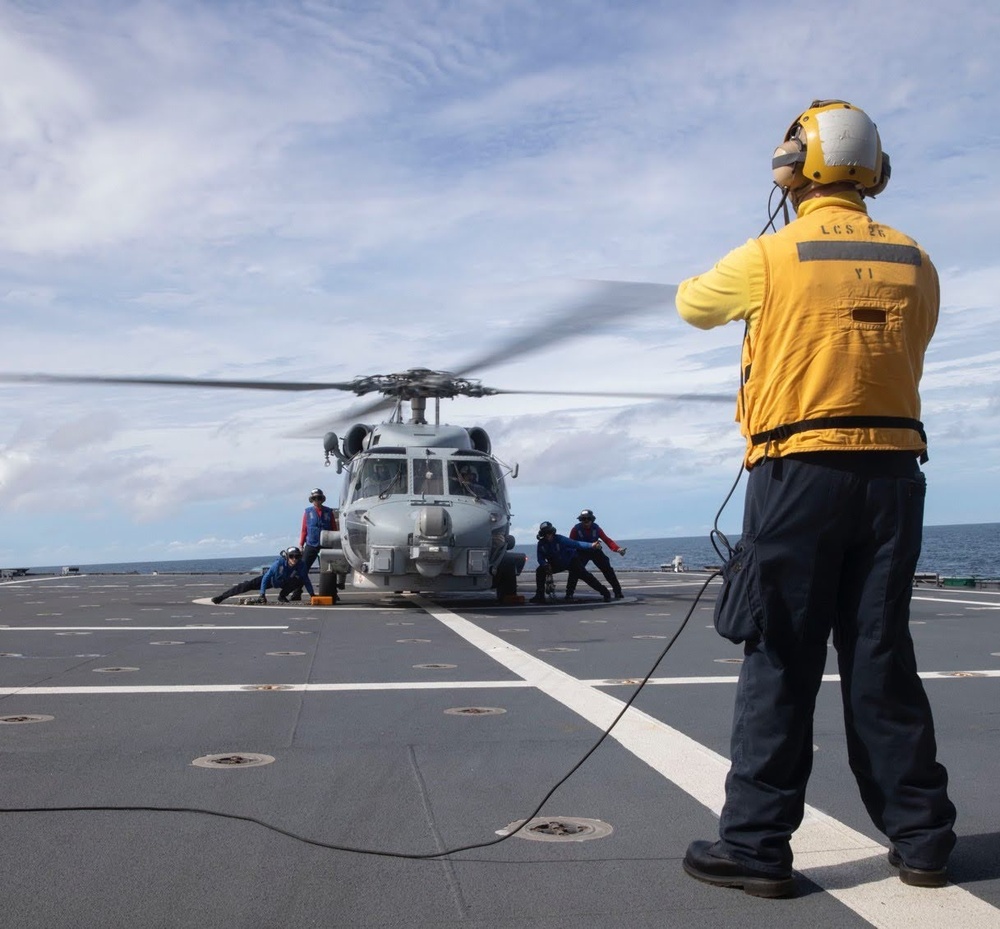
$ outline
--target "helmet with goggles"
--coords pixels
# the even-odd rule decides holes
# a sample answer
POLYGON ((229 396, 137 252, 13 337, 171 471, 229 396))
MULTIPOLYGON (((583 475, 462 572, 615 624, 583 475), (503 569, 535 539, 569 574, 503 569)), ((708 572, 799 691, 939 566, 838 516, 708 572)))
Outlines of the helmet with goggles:
POLYGON ((549 534, 556 535, 556 530, 553 524, 548 521, 544 521, 539 525, 539 529, 536 538, 540 540, 549 534))

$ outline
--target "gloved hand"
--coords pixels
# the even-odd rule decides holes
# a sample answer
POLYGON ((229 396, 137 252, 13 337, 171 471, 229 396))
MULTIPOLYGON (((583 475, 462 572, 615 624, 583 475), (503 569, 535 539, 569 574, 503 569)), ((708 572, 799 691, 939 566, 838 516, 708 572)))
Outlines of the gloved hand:
POLYGON ((618 554, 623 557, 625 556, 627 551, 627 547, 620 547, 618 550, 618 554))

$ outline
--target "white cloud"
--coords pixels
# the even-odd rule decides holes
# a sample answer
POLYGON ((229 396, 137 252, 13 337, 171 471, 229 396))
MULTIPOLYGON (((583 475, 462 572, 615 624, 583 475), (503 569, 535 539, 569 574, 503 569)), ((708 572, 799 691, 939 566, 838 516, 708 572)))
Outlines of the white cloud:
MULTIPOLYGON (((941 272, 944 310, 927 362, 924 411, 932 442, 930 523, 999 517, 961 502, 996 498, 979 462, 997 459, 997 304, 1000 191, 995 180, 999 17, 981 4, 848 3, 838 8, 839 30, 821 10, 784 11, 761 4, 677 8, 647 3, 419 2, 394 0, 350 10, 331 3, 60 2, 44 8, 0 3, 0 154, 10 179, 0 190, 0 284, 5 370, 337 381, 414 366, 453 368, 541 322, 588 278, 677 282, 760 231, 767 218, 770 153, 790 119, 815 96, 847 96, 873 113, 893 160, 893 182, 871 212, 911 233, 929 249, 941 272)), ((53 487, 61 488, 78 563, 140 553, 269 551, 296 528, 308 487, 340 482, 323 464, 320 443, 284 438, 288 430, 350 409, 351 396, 14 386, 0 385, 0 535, 51 564, 51 543, 31 518, 53 487)), ((632 401, 500 396, 445 404, 446 419, 487 423, 502 459, 521 462, 514 507, 523 525, 588 504, 612 516, 615 535, 686 535, 705 527, 732 481, 742 446, 729 403, 667 406, 632 401)), ((736 392, 739 327, 704 333, 686 328, 668 307, 648 314, 565 324, 564 337, 535 352, 529 343, 480 373, 485 383, 504 388, 736 392)))

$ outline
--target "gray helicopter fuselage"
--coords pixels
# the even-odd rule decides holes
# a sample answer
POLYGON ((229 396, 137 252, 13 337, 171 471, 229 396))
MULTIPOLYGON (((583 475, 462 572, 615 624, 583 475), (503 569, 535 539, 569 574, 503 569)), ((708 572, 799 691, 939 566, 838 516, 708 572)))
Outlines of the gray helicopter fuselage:
MULTIPOLYGON (((482 430, 445 425, 382 423, 362 437, 354 430, 345 441, 346 465, 339 512, 341 556, 337 570, 349 568, 354 588, 394 591, 443 591, 490 590, 501 561, 513 542, 509 535, 511 512, 501 465, 489 452, 489 439, 482 430)), ((323 553, 329 562, 339 553, 323 553)), ((330 569, 321 559, 321 571, 330 569)))

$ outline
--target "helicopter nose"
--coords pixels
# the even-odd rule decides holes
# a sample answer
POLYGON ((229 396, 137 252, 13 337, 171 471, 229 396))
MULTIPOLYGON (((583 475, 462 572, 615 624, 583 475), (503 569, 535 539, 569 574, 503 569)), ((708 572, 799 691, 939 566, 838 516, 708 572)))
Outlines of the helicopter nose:
POLYGON ((416 529, 410 551, 410 557, 420 575, 426 577, 436 577, 453 558, 453 548, 451 544, 451 517, 444 506, 428 505, 419 508, 416 520, 416 529))

